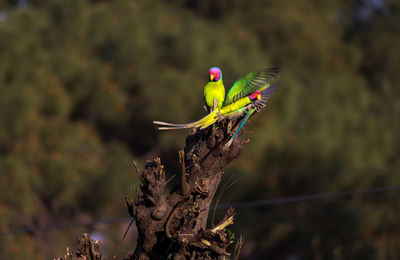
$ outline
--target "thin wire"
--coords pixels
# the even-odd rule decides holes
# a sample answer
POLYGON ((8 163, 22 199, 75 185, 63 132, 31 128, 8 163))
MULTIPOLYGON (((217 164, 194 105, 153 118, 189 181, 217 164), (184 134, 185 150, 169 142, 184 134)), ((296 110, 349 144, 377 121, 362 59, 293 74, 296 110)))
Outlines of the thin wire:
POLYGON ((100 219, 88 222, 77 222, 65 223, 54 225, 37 227, 29 228, 31 227, 20 228, 17 230, 12 231, 0 232, 0 237, 3 236, 13 235, 28 234, 34 234, 40 232, 47 232, 55 230, 74 228, 79 227, 86 226, 90 226, 98 224, 111 224, 131 221, 132 218, 128 217, 120 217, 118 218, 114 218, 100 219))
POLYGON ((263 200, 244 202, 228 204, 223 204, 218 207, 220 209, 225 209, 230 207, 239 208, 257 207, 275 205, 279 204, 294 203, 316 200, 335 198, 350 196, 354 195, 384 192, 394 190, 399 190, 400 186, 382 186, 380 187, 376 187, 365 189, 346 191, 331 192, 327 193, 312 194, 290 197, 282 198, 278 198, 263 200))
MULTIPOLYGON (((295 203, 317 200, 330 199, 362 194, 368 194, 384 192, 396 190, 400 190, 400 186, 382 186, 380 187, 376 187, 365 189, 324 193, 303 195, 283 198, 277 198, 264 200, 252 201, 219 205, 216 209, 224 209, 232 207, 237 208, 262 207, 282 204, 295 203)), ((0 232, 0 236, 4 236, 26 234, 34 234, 40 232, 49 232, 49 231, 93 225, 98 224, 108 224, 128 222, 133 219, 129 217, 120 217, 118 218, 112 218, 95 220, 90 222, 77 222, 67 223, 44 227, 25 228, 21 228, 17 230, 2 232, 0 232)))

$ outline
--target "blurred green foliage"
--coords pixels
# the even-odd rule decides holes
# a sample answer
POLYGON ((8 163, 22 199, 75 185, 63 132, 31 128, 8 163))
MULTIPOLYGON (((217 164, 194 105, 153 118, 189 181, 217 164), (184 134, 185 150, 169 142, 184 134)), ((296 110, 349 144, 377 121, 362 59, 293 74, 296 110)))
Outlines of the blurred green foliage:
MULTIPOLYGON (((137 182, 131 163, 134 159, 142 163, 160 154, 171 174, 178 170, 177 152, 184 144, 185 131, 158 133, 152 124, 153 120, 180 122, 194 121, 204 115, 202 93, 209 67, 219 66, 222 70, 227 88, 240 76, 248 72, 274 66, 281 66, 283 84, 267 108, 253 117, 245 128, 252 141, 226 174, 235 173, 239 181, 223 195, 225 201, 250 201, 269 198, 399 184, 400 122, 400 4, 396 0, 376 1, 277 1, 206 1, 186 0, 164 1, 97 1, 81 0, 27 1, 28 6, 21 6, 22 1, 0 1, 0 231, 5 232, 113 216, 126 216, 123 199, 137 182)), ((396 259, 400 253, 400 207, 397 191, 370 195, 361 195, 346 199, 290 204, 238 210, 234 233, 244 233, 245 243, 242 252, 245 259, 396 259)), ((38 259, 62 256, 65 249, 86 227, 48 232, 0 236, 0 255, 7 259, 38 259)), ((124 224, 88 228, 93 231, 100 230, 109 240, 104 242, 107 255, 112 256, 121 240, 124 224)), ((134 238, 122 245, 122 250, 133 250, 134 238)))

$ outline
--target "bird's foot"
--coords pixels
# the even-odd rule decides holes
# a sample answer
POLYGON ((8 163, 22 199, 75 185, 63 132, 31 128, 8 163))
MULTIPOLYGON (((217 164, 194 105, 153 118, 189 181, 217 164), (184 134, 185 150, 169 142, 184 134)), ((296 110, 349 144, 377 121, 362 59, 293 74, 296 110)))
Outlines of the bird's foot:
POLYGON ((218 102, 215 97, 213 100, 213 106, 212 111, 214 111, 216 109, 218 105, 218 102))

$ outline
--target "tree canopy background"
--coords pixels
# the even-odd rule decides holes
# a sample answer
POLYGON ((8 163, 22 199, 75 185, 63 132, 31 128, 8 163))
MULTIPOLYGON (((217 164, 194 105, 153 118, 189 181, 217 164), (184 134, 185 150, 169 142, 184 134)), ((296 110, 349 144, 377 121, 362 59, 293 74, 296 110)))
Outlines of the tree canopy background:
MULTIPOLYGON (((202 92, 210 66, 222 67, 226 89, 245 73, 269 67, 281 66, 283 84, 266 109, 254 116, 245 128, 251 141, 241 156, 225 174, 228 178, 232 173, 238 181, 223 193, 221 203, 250 201, 373 187, 400 185, 400 47, 400 2, 395 0, 257 1, 207 1, 185 0, 163 1, 146 0, 118 1, 73 0, 33 1, 2 0, 0 7, 0 255, 5 259, 48 259, 62 255, 82 232, 90 232, 100 238, 109 259, 117 252, 121 256, 134 249, 135 237, 133 228, 124 241, 122 236, 128 222, 98 222, 85 226, 65 225, 127 216, 123 199, 138 182, 132 167, 133 159, 143 164, 145 160, 160 155, 170 174, 179 171, 177 150, 184 146, 185 131, 158 132, 152 124, 153 120, 180 122, 194 121, 204 115, 202 92)), ((245 243, 242 253, 243 259, 397 259, 400 255, 400 203, 398 190, 352 197, 238 209, 233 233, 244 235, 245 243)))

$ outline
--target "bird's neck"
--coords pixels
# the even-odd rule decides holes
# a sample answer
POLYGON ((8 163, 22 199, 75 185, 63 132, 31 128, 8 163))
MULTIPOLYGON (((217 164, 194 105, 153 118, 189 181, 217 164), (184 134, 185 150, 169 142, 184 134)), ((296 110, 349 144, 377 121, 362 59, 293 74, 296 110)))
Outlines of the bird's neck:
POLYGON ((221 78, 220 80, 215 82, 216 81, 210 81, 208 84, 214 87, 218 87, 224 84, 223 83, 222 79, 221 78))

